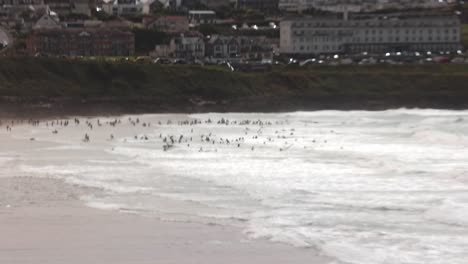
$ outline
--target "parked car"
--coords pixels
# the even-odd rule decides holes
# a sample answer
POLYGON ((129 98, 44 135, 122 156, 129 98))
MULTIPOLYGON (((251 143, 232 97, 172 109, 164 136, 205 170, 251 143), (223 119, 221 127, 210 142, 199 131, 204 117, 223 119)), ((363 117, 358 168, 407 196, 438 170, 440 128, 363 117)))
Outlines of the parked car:
POLYGON ((345 58, 340 60, 340 64, 345 65, 349 65, 354 64, 354 63, 353 59, 349 58, 345 58))
POLYGON ((170 64, 172 63, 170 59, 164 58, 157 58, 153 60, 153 63, 158 64, 170 64))
POLYGON ((462 57, 456 57, 452 59, 451 62, 451 63, 460 64, 465 63, 465 59, 462 57))
POLYGON ((175 59, 174 59, 173 63, 176 64, 187 64, 187 61, 185 59, 177 58, 175 59))
POLYGON ((433 58, 434 62, 439 63, 448 63, 450 62, 450 58, 443 56, 438 56, 433 58))

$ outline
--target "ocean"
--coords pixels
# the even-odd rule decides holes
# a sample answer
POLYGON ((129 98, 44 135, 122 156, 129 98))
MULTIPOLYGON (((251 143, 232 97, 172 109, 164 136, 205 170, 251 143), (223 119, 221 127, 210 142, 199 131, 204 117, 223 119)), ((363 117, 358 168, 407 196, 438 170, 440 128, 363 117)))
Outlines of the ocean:
POLYGON ((22 126, 14 137, 18 141, 34 138, 28 151, 0 152, 0 165, 9 167, 2 172, 22 176, 58 178, 75 185, 98 188, 104 191, 81 198, 88 206, 156 217, 170 221, 194 221, 210 224, 233 225, 242 227, 246 236, 253 239, 266 239, 315 250, 334 259, 335 263, 362 264, 467 264, 468 258, 468 111, 399 109, 384 111, 324 111, 269 114, 249 113, 167 114, 118 117, 122 121, 113 127, 107 124, 117 118, 104 118, 87 120, 94 125, 92 129, 84 124, 60 127, 57 134, 51 134, 52 126, 43 122, 39 127, 22 126), (90 143, 81 140, 85 132, 90 136, 90 143))

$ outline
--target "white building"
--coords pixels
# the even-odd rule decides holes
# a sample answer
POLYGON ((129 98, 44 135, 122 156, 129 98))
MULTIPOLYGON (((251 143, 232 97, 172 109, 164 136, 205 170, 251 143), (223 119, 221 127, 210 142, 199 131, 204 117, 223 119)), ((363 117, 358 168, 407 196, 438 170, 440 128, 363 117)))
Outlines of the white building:
POLYGON ((186 35, 182 34, 179 36, 171 39, 170 44, 160 45, 155 45, 155 51, 151 52, 151 56, 156 57, 172 57, 189 60, 202 59, 205 55, 205 43, 202 35, 192 34, 186 35))
POLYGON ((149 14, 150 12, 150 4, 154 1, 131 0, 113 0, 102 5, 103 11, 109 14, 117 16, 135 16, 149 14))
POLYGON ((192 26, 196 26, 202 24, 211 24, 215 23, 216 17, 216 12, 215 12, 211 10, 190 10, 188 13, 188 17, 190 25, 192 26))
POLYGON ((311 54, 334 53, 354 53, 363 52, 378 53, 396 51, 455 51, 461 49, 461 38, 460 21, 455 17, 422 17, 420 18, 365 19, 355 20, 343 20, 332 18, 319 18, 285 19, 280 24, 280 52, 287 54, 311 54))
POLYGON ((360 12, 365 10, 373 6, 377 7, 378 0, 279 0, 278 9, 293 12, 299 12, 304 11, 310 9, 315 9, 328 11, 335 12, 342 12, 343 10, 347 10, 351 12, 360 12))
POLYGON ((373 11, 383 9, 395 9, 418 8, 418 7, 425 8, 441 7, 454 2, 454 0, 410 0, 412 1, 406 0, 279 0, 278 9, 293 12, 299 12, 310 9, 315 9, 334 12, 342 12, 345 10, 352 12, 373 11))
POLYGON ((278 9, 285 11, 293 12, 304 11, 302 10, 310 9, 311 6, 312 8, 312 2, 316 1, 314 0, 279 0, 278 5, 278 9), (308 9, 307 6, 310 6, 308 9))

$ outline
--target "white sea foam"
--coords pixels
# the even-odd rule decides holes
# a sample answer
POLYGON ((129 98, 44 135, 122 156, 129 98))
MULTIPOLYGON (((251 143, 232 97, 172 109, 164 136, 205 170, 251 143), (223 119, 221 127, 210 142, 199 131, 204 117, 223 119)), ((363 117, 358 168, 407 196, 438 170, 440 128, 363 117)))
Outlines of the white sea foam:
POLYGON ((451 200, 446 200, 439 206, 431 208, 425 212, 425 218, 429 220, 438 222, 449 225, 457 225, 463 227, 468 227, 468 193, 465 199, 457 201, 451 200))
POLYGON ((44 150, 80 150, 87 149, 83 146, 77 145, 62 145, 60 146, 44 148, 44 150))
POLYGON ((123 205, 119 204, 104 203, 96 202, 87 202, 86 205, 93 208, 105 210, 118 210, 122 209, 123 205))
POLYGON ((28 175, 62 178, 69 183, 105 189, 104 196, 84 198, 88 205, 99 208, 133 210, 137 212, 155 212, 169 214, 171 219, 180 217, 184 219, 203 218, 240 221, 245 224, 245 233, 252 238, 265 238, 298 246, 315 248, 337 259, 337 263, 376 264, 466 264, 468 243, 468 158, 468 111, 399 109, 377 112, 355 111, 327 111, 272 114, 242 114, 145 115, 138 118, 152 122, 153 126, 142 133, 130 125, 123 130, 129 131, 111 142, 105 141, 94 144, 78 144, 62 130, 54 141, 63 144, 55 149, 43 149, 41 160, 20 162, 17 169, 28 175), (170 136, 194 139, 177 145, 164 152, 162 138, 170 136), (240 122, 244 120, 261 120, 270 124, 227 125, 215 123, 222 118, 240 122), (177 120, 213 119, 214 123, 204 123, 193 126, 178 126, 177 120), (210 136, 210 142, 202 142, 201 135, 210 136), (221 139, 229 139, 231 144, 218 144, 221 139), (235 140, 243 137, 239 147, 235 140), (64 150, 57 156, 56 149, 64 150))

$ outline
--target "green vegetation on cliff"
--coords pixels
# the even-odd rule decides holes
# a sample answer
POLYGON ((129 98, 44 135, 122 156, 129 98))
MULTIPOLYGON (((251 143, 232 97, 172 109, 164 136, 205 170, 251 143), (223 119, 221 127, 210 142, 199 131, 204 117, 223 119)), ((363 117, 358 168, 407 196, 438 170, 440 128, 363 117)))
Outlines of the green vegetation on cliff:
POLYGON ((382 66, 340 66, 278 67, 269 72, 259 73, 247 73, 233 72, 219 66, 157 65, 97 62, 93 61, 71 61, 52 59, 14 58, 2 58, 0 62, 0 96, 6 100, 24 102, 65 98, 77 101, 88 100, 125 103, 132 102, 137 108, 141 102, 154 105, 147 110, 189 111, 209 100, 215 106, 200 111, 269 111, 332 108, 338 109, 361 108, 424 107, 468 108, 468 66, 451 64, 382 66), (154 104, 165 104, 162 108, 155 107, 154 104))

